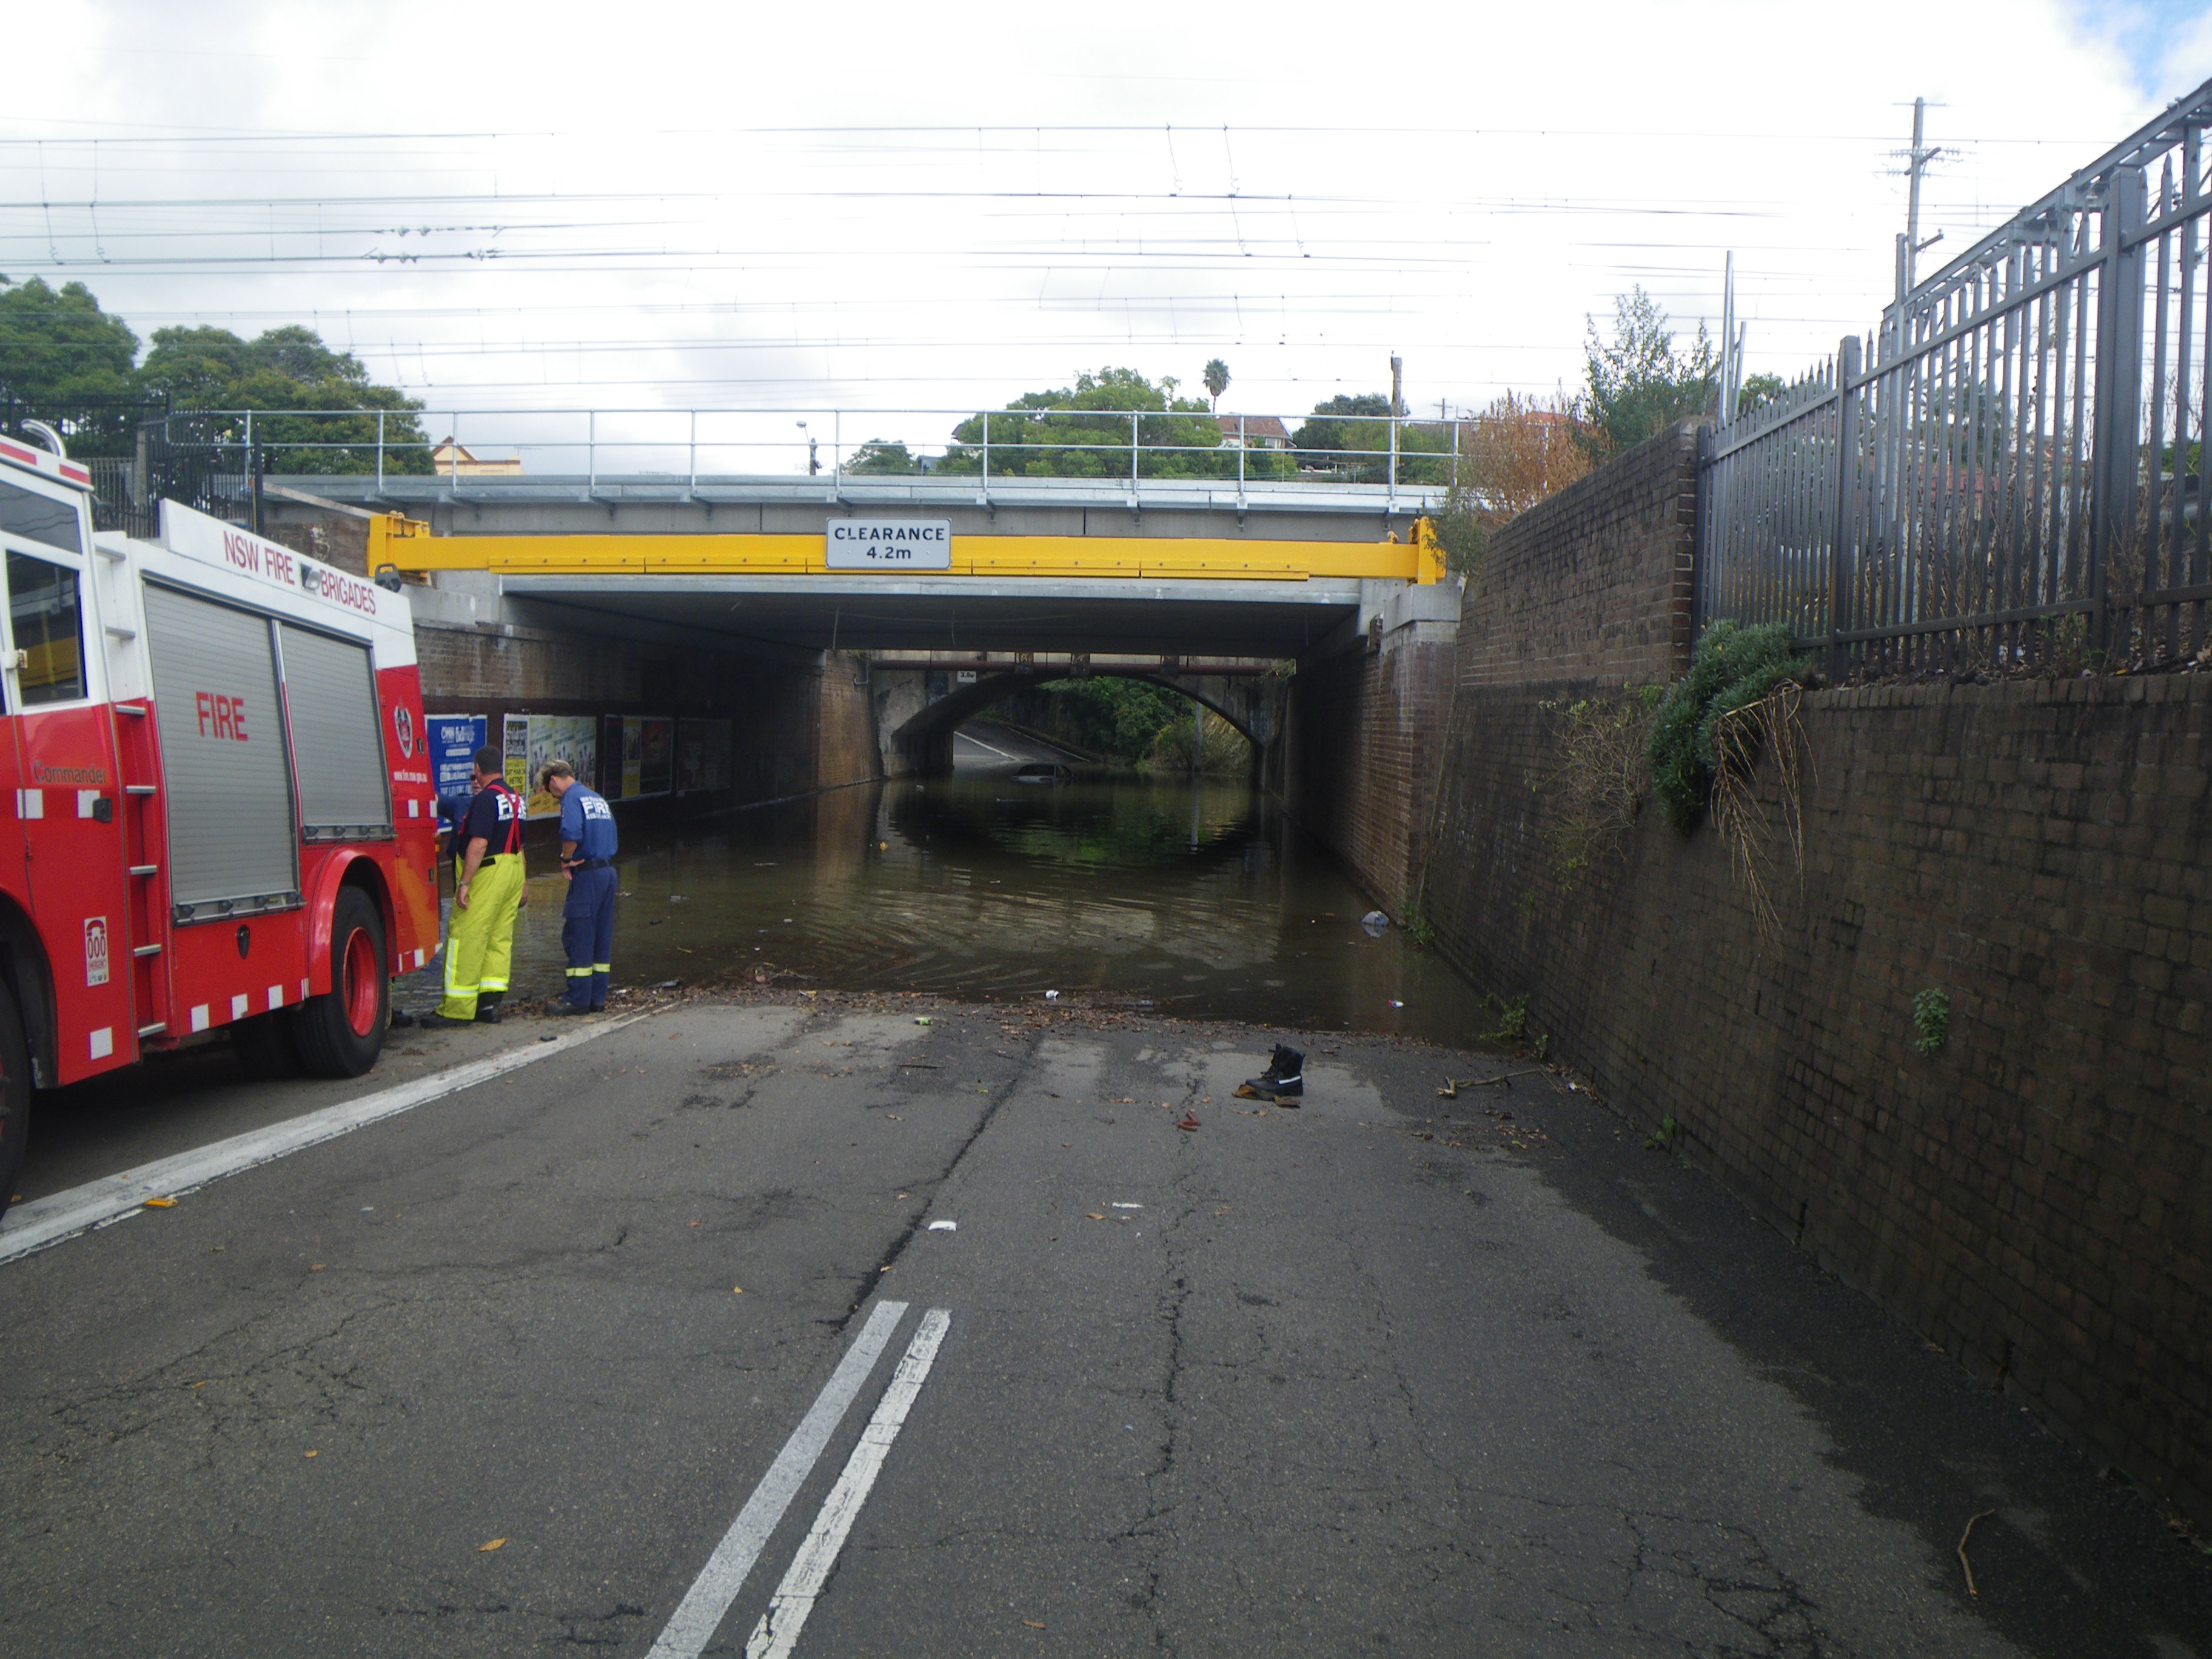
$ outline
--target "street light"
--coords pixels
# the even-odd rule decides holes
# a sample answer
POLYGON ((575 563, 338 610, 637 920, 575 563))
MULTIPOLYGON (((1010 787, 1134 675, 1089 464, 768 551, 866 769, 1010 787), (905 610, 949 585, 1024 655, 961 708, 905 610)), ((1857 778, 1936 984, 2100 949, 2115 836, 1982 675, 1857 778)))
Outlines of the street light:
MULTIPOLYGON (((808 455, 808 471, 810 476, 817 475, 819 470, 816 440, 810 433, 806 439, 808 455)), ((801 432, 807 432, 808 424, 806 421, 801 419, 795 423, 801 432)))

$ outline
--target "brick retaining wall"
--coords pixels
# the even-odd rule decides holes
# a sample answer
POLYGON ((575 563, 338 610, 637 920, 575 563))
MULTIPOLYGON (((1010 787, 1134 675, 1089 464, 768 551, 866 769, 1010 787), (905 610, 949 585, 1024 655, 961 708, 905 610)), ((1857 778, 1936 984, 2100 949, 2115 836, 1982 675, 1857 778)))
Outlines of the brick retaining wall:
POLYGON ((1409 642, 1385 651, 1352 651, 1299 672, 1290 683, 1285 803, 1302 827, 1345 861, 1364 890, 1401 920, 1413 897, 1422 862, 1450 686, 1452 646, 1409 642))
POLYGON ((1562 882, 1547 835, 1564 702, 1659 678, 1680 657, 1688 488, 1647 446, 1507 527, 1466 599, 1456 690, 1421 902, 1448 953, 1486 989, 1529 998, 1530 1023, 1640 1127, 1676 1118, 1694 1155, 1829 1267, 2036 1409, 2095 1455, 2212 1522, 2212 1065, 2204 1016, 2212 998, 2212 676, 1876 687, 1815 693, 1806 701, 1802 879, 1784 842, 1776 763, 1759 767, 1780 936, 1762 948, 1750 904, 1710 821, 1683 838, 1652 805, 1578 883, 1562 882), (1949 1039, 1931 1056, 1917 1051, 1912 998, 1929 988, 1950 998, 1949 1039), (1644 607, 1643 621, 1602 618, 1607 604, 1644 607))

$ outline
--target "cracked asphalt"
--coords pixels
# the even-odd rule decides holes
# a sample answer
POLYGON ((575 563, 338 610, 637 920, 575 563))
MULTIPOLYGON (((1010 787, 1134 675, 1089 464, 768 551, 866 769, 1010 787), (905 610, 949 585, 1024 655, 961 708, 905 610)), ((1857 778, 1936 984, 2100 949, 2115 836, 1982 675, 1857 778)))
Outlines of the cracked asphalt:
MULTIPOLYGON (((1310 1037, 1304 1108, 1267 1111, 1230 1094, 1285 1033, 1085 1014, 826 996, 811 1004, 696 1002, 3 1267, 1 1655, 643 1655, 880 1297, 910 1304, 896 1338, 764 1550, 709 1652, 739 1653, 927 1307, 950 1309, 952 1327, 798 1646, 814 1655, 2033 1655, 2212 1659, 2212 1562, 2020 1410, 1826 1276, 1698 1173, 1547 1074, 1379 1038, 1310 1037), (1970 1547, 1980 1595, 1968 1597, 1954 1546, 1981 1511, 1970 1547), (1442 1080, 1522 1075, 1439 1099, 1442 1080)), ((99 1138, 79 1129, 41 1169, 101 1174, 99 1138)), ((465 1056, 426 1038, 416 1072, 465 1056)))

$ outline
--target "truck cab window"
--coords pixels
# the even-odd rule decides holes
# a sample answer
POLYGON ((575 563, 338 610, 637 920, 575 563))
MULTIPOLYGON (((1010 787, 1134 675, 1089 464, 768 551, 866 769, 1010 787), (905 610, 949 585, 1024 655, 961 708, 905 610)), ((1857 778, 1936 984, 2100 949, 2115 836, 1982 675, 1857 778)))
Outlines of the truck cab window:
POLYGON ((19 653, 18 682, 22 706, 28 707, 79 699, 85 696, 77 571, 9 550, 6 557, 6 575, 15 648, 19 653))
POLYGON ((0 530, 75 554, 82 554, 83 548, 76 506, 73 501, 52 499, 0 481, 0 530))

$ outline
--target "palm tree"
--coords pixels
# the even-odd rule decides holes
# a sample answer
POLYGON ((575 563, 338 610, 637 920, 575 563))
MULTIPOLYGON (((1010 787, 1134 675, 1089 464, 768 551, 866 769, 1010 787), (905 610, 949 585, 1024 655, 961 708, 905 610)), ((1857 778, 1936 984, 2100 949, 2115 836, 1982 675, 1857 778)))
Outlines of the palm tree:
POLYGON ((1230 370, 1223 359, 1215 358, 1206 362, 1202 374, 1202 383, 1209 393, 1214 407, 1218 412, 1218 400, 1231 382, 1230 370))

